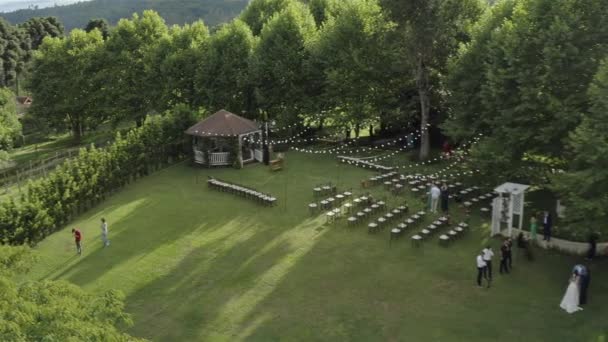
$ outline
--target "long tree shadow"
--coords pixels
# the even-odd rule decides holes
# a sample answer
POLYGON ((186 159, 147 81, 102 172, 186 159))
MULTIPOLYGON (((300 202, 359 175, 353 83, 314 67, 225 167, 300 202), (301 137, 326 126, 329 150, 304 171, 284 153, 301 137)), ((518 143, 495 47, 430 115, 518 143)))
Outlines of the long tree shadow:
MULTIPOLYGON (((79 285, 84 286, 91 284, 108 272, 124 264, 136 261, 164 248, 174 248, 174 254, 179 254, 191 248, 188 237, 194 239, 215 234, 217 230, 227 231, 226 227, 235 231, 256 226, 250 222, 250 217, 255 217, 259 207, 252 203, 247 202, 239 203, 239 210, 231 210, 236 200, 230 195, 212 193, 200 184, 201 191, 193 194, 191 189, 192 184, 181 179, 174 181, 170 180, 162 182, 144 181, 131 188, 115 201, 140 201, 141 203, 129 213, 115 222, 110 221, 110 234, 111 246, 102 249, 99 228, 91 228, 85 233, 84 254, 77 263, 62 269, 58 267, 54 272, 53 279, 66 279, 79 285), (193 201, 201 205, 184 205, 184 201, 193 201), (142 198, 142 187, 146 192, 142 198), (214 201, 208 201, 211 196, 214 201)), ((102 217, 98 214, 90 214, 91 217, 102 217)), ((98 226, 98 221, 93 225, 98 226)))
POLYGON ((272 229, 258 228, 245 239, 239 239, 229 235, 211 245, 202 246, 192 251, 167 275, 149 283, 127 297, 127 312, 135 313, 134 320, 136 324, 131 332, 135 335, 166 341, 176 341, 197 340, 196 333, 201 327, 217 330, 221 327, 209 326, 211 319, 217 315, 219 310, 241 293, 257 282, 258 275, 272 268, 274 264, 288 255, 291 248, 287 241, 273 241, 277 233, 272 229), (241 269, 240 265, 248 265, 241 269))

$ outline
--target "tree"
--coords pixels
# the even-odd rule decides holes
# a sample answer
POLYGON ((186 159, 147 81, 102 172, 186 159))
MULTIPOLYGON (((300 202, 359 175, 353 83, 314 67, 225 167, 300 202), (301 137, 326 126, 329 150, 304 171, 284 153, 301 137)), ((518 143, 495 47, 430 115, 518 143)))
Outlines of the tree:
POLYGON ((106 44, 108 66, 106 73, 108 77, 107 84, 111 84, 106 94, 108 103, 112 104, 112 110, 115 114, 117 120, 127 118, 132 119, 139 125, 143 124, 145 117, 154 107, 154 96, 158 93, 151 88, 162 86, 151 81, 157 80, 157 67, 148 63, 154 59, 150 56, 155 53, 158 46, 168 33, 168 29, 164 21, 156 12, 147 10, 141 17, 135 13, 130 20, 124 19, 119 22, 112 32, 106 44))
POLYGON ((256 100, 260 108, 270 114, 270 119, 280 119, 284 124, 297 122, 297 116, 304 106, 306 94, 306 89, 310 76, 307 72, 306 61, 310 56, 306 46, 315 33, 316 29, 314 19, 305 5, 300 3, 292 3, 286 8, 272 17, 266 24, 262 30, 259 43, 255 49, 252 61, 252 65, 256 86, 256 100))
POLYGON ((64 128, 67 122, 67 126, 72 132, 75 140, 79 141, 85 129, 96 125, 103 121, 105 117, 102 94, 107 87, 98 70, 101 70, 104 43, 100 32, 96 30, 89 33, 77 29, 72 31, 69 37, 46 39, 35 56, 33 69, 29 87, 35 99, 31 108, 31 113, 35 116, 46 119, 57 128, 64 128))
POLYGON ((264 25, 277 13, 287 8, 289 5, 294 3, 294 0, 252 0, 238 18, 246 23, 250 27, 252 32, 256 36, 260 34, 264 25))
POLYGON ((56 17, 37 17, 28 19, 25 23, 19 24, 19 28, 24 30, 30 38, 32 50, 37 50, 44 38, 49 37, 55 38, 56 37, 63 37, 63 25, 56 17))
POLYGON ((239 114, 244 112, 246 116, 254 118, 253 93, 253 82, 250 67, 252 56, 257 41, 250 29, 245 23, 238 19, 228 24, 222 26, 211 38, 209 46, 203 58, 203 62, 196 75, 196 83, 198 92, 204 99, 203 106, 213 112, 223 108, 239 114))
POLYGON ((11 278, 16 274, 28 271, 34 259, 28 247, 14 247, 5 245, 0 247, 0 303, 0 340, 5 341, 103 340, 122 341, 141 341, 122 332, 123 328, 133 325, 130 316, 124 312, 124 295, 117 291, 110 290, 101 295, 92 295, 72 284, 62 281, 50 281, 17 283, 11 278))
POLYGON ((309 7, 311 13, 315 19, 317 27, 321 27, 328 17, 329 16, 334 16, 338 13, 339 9, 343 2, 336 0, 308 0, 306 2, 309 7))
POLYGON ((466 46, 454 63, 449 81, 453 112, 446 125, 450 133, 466 136, 481 133, 486 137, 477 144, 472 154, 474 165, 484 174, 499 182, 503 180, 529 182, 541 184, 546 183, 553 169, 566 167, 568 160, 563 158, 566 136, 580 124, 581 114, 589 112, 589 99, 586 89, 597 70, 599 61, 608 54, 608 40, 606 40, 608 9, 601 0, 569 1, 530 0, 521 2, 497 4, 490 17, 482 21, 474 31, 472 43, 466 46))
POLYGON ((561 198, 566 207, 566 222, 577 227, 576 231, 582 234, 581 238, 586 238, 583 234, 599 232, 603 235, 608 234, 605 223, 608 218, 608 80, 608 57, 602 63, 588 91, 591 107, 588 113, 584 113, 581 124, 570 134, 568 141, 568 150, 566 156, 570 162, 567 172, 557 174, 552 177, 554 190, 561 194, 561 198))
POLYGON ((377 97, 381 94, 382 84, 387 81, 386 73, 381 71, 391 69, 391 52, 388 46, 388 38, 394 26, 384 15, 382 9, 376 0, 354 0, 343 4, 334 17, 330 13, 319 32, 318 37, 312 45, 313 57, 318 68, 322 70, 325 76, 324 93, 324 98, 331 99, 330 107, 336 107, 341 109, 333 112, 338 114, 342 117, 338 121, 355 128, 355 132, 357 136, 362 125, 373 120, 372 114, 377 112, 377 97))
POLYGON ((195 85, 197 70, 204 62, 204 58, 209 42, 209 30, 201 20, 189 25, 172 27, 169 33, 156 48, 156 52, 151 55, 152 60, 148 62, 150 73, 149 82, 158 86, 152 88, 158 90, 159 94, 155 96, 156 102, 155 109, 160 111, 171 108, 179 103, 185 103, 192 107, 204 94, 198 94, 195 85))
POLYGON ((26 54, 29 47, 23 45, 24 42, 27 42, 22 34, 22 32, 4 20, 0 18, 0 60, 1 64, 0 73, 0 86, 5 87, 14 85, 17 81, 19 72, 23 69, 24 57, 26 54))
POLYGON ((21 134, 21 125, 18 119, 16 110, 15 97, 12 91, 7 88, 0 88, 0 159, 3 159, 2 153, 3 154, 11 149, 13 145, 13 141, 21 134))
POLYGON ((93 31, 91 30, 97 29, 101 32, 104 40, 106 40, 109 36, 109 25, 106 19, 100 18, 96 19, 91 19, 83 29, 87 32, 93 31))
POLYGON ((405 32, 407 48, 411 55, 404 57, 410 60, 415 71, 415 77, 420 105, 421 144, 420 149, 420 159, 427 159, 430 151, 430 143, 428 129, 430 122, 431 99, 432 93, 440 90, 440 85, 437 81, 433 82, 445 69, 449 57, 455 53, 459 44, 469 39, 467 32, 469 28, 479 17, 483 11, 483 4, 478 0, 414 0, 410 1, 392 0, 383 0, 383 4, 388 8, 393 18, 405 32))

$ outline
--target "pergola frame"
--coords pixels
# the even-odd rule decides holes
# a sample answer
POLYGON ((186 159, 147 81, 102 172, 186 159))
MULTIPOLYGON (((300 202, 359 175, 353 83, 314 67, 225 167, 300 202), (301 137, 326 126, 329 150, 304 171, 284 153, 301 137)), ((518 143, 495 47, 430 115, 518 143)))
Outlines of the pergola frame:
POLYGON ((493 190, 499 195, 493 200, 492 231, 492 235, 501 234, 501 222, 507 222, 508 236, 512 236, 513 220, 513 215, 515 214, 519 216, 518 229, 522 230, 523 224, 523 220, 525 197, 525 192, 529 187, 528 185, 506 182, 493 190))

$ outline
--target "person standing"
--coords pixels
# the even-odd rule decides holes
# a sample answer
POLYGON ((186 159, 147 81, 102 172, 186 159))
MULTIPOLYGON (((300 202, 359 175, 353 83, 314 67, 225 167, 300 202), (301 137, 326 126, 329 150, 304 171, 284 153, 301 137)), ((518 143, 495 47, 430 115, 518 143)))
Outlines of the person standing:
POLYGON ((101 236, 104 247, 104 248, 109 246, 110 244, 110 242, 108 238, 108 225, 105 219, 106 218, 101 218, 101 236))
POLYGON ((430 191, 431 199, 431 212, 436 213, 437 213, 437 209, 439 200, 441 194, 441 190, 434 184, 433 184, 430 191))
POLYGON ((591 260, 595 257, 597 250, 597 238, 595 234, 593 233, 591 233, 589 239, 589 243, 590 247, 588 252, 587 255, 587 260, 591 260))
POLYGON ((81 230, 75 229, 73 227, 72 232, 73 236, 74 236, 77 252, 77 254, 81 255, 82 253, 82 235, 80 231, 81 230))
POLYGON ((570 314, 583 309, 578 305, 580 305, 579 300, 580 293, 579 289, 579 285, 581 277, 580 277, 575 270, 570 279, 569 285, 565 294, 560 304, 560 307, 570 314))
POLYGON ((507 256, 509 248, 508 244, 508 240, 505 240, 500 250, 501 252, 501 257, 499 270, 500 274, 505 273, 509 273, 508 260, 508 256, 507 256))
POLYGON ((507 261, 509 270, 513 269, 512 268, 512 249, 513 243, 511 238, 510 237, 506 239, 507 253, 507 261))
POLYGON ((550 242, 552 230, 552 219, 551 214, 547 211, 544 212, 543 223, 543 232, 544 236, 543 240, 549 242, 550 242))
POLYGON ((579 278, 579 305, 583 305, 587 303, 587 291, 589 286, 590 280, 590 273, 587 267, 581 264, 576 264, 573 270, 573 273, 578 274, 579 278))
POLYGON ((486 264, 486 271, 488 282, 491 282, 493 277, 492 272, 492 258, 494 255, 491 246, 488 245, 482 252, 483 252, 483 259, 486 264))
POLYGON ((537 219, 535 214, 532 214, 530 221, 530 239, 535 243, 536 243, 537 235, 537 226, 538 224, 537 219))
POLYGON ((441 192, 440 197, 441 195, 441 208, 443 213, 446 214, 448 213, 449 195, 449 189, 446 183, 443 183, 440 190, 441 192))
MULTIPOLYGON (((482 278, 483 278, 487 279, 486 270, 486 263, 483 258, 484 251, 483 253, 483 251, 477 256, 476 261, 478 273, 477 276, 477 281, 478 287, 482 287, 482 278)), ((489 286, 489 280, 488 282, 488 288, 489 286)))

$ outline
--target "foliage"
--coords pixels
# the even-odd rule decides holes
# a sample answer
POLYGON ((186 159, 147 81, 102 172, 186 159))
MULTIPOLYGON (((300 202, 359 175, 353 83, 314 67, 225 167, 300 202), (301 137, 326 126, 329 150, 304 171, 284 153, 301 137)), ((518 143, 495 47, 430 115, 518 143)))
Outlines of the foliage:
POLYGON ((374 114, 378 112, 378 108, 373 105, 380 102, 376 100, 384 90, 383 85, 391 75, 381 72, 389 69, 385 66, 392 64, 391 57, 391 48, 388 41, 388 37, 394 28, 393 24, 386 19, 377 1, 371 0, 358 0, 345 3, 337 12, 335 16, 329 14, 319 32, 318 37, 312 45, 313 59, 311 70, 320 70, 323 74, 322 97, 328 101, 326 110, 342 116, 338 121, 342 123, 347 127, 354 126, 357 135, 361 126, 375 119, 374 114), (337 107, 341 110, 331 110, 337 107))
POLYGON ((96 126, 104 120, 102 90, 109 88, 98 71, 102 69, 103 39, 100 31, 85 32, 76 28, 65 39, 55 38, 45 40, 36 54, 29 86, 35 100, 32 105, 31 110, 32 115, 45 119, 53 126, 62 128, 66 125, 72 132, 75 140, 79 141, 83 131, 88 127, 96 126))
POLYGON ((163 19, 155 11, 145 10, 142 16, 133 13, 131 20, 122 19, 116 26, 106 44, 107 59, 108 63, 106 73, 108 77, 106 83, 113 85, 106 90, 106 101, 112 102, 112 107, 117 119, 132 118, 140 125, 148 112, 153 108, 156 93, 153 87, 160 87, 160 81, 155 77, 159 74, 155 70, 158 66, 153 64, 153 55, 161 41, 167 37, 168 29, 163 19))
POLYGON ((197 92, 203 95, 202 105, 212 111, 223 109, 252 118, 257 114, 253 105, 252 92, 252 76, 250 70, 251 59, 257 41, 248 26, 240 20, 235 20, 230 23, 222 26, 211 38, 208 48, 205 52, 202 63, 196 74, 196 82, 197 92))
MULTIPOLYGON (((9 151, 12 148, 14 140, 21 135, 21 125, 18 119, 16 109, 15 97, 12 91, 6 88, 0 88, 0 153, 9 151)), ((0 159, 2 159, 1 155, 0 159)))
POLYGON ((25 33, 21 30, 11 25, 5 20, 0 18, 0 75, 0 86, 5 87, 14 85, 17 81, 18 75, 24 68, 25 60, 27 59, 30 43, 25 33))
MULTIPOLYGON (((127 184, 130 180, 147 174, 149 170, 167 161, 167 156, 177 157, 181 152, 179 148, 184 138, 183 131, 196 121, 190 108, 182 105, 161 117, 150 118, 142 127, 129 131, 125 137, 118 134, 113 144, 104 149, 89 148, 81 150, 77 158, 66 161, 46 178, 30 182, 19 200, 8 200, 0 203, 0 242, 12 244, 34 244, 68 222, 71 217, 103 199, 107 194, 127 184)), ((92 31, 100 38, 100 32, 92 31)))
POLYGON ((131 0, 127 1, 121 0, 94 0, 90 1, 84 1, 65 6, 59 6, 36 9, 24 9, 8 13, 2 13, 2 17, 13 23, 20 23, 35 17, 57 17, 65 26, 67 32, 75 28, 84 28, 91 18, 105 18, 110 25, 115 25, 121 19, 130 17, 135 12, 139 13, 149 9, 159 12, 167 21, 169 25, 190 23, 200 19, 212 26, 228 21, 236 16, 247 4, 249 0, 131 0))
POLYGON ((430 123, 431 99, 433 93, 442 93, 442 88, 438 76, 444 71, 449 57, 456 52, 458 45, 469 40, 468 30, 483 12, 483 3, 478 0, 414 0, 410 1, 392 0, 383 0, 383 3, 406 36, 405 43, 405 51, 409 52, 406 56, 415 72, 415 77, 420 105, 420 124, 422 132, 420 151, 420 159, 428 159, 430 151, 430 141, 427 127, 430 123))
POLYGON ((33 17, 18 25, 18 27, 24 30, 30 38, 31 48, 32 50, 36 50, 43 42, 44 38, 49 37, 54 38, 63 36, 64 32, 63 24, 55 17, 33 17))
POLYGON ((192 106, 200 101, 195 85, 197 71, 209 43, 209 30, 202 21, 197 21, 191 25, 175 26, 170 29, 169 34, 163 37, 152 56, 153 60, 149 63, 152 77, 149 82, 156 85, 152 90, 157 90, 158 94, 152 98, 158 101, 154 107, 158 110, 164 110, 180 103, 186 103, 192 106), (154 70, 156 65, 158 69, 154 70))
POLYGON ((256 36, 260 34, 264 25, 276 14, 284 10, 291 4, 293 4, 295 0, 252 0, 247 6, 240 15, 239 19, 246 23, 250 27, 252 32, 256 36))
POLYGON ((472 42, 465 46, 450 68, 449 81, 453 112, 445 126, 449 134, 467 138, 476 133, 482 133, 486 136, 473 153, 475 167, 482 170, 482 174, 501 180, 532 182, 544 182, 551 169, 564 164, 563 153, 567 135, 580 123, 581 115, 589 112, 589 100, 586 89, 597 69, 599 60, 608 54, 608 41, 606 37, 608 17, 608 7, 600 0, 574 1, 527 0, 516 2, 500 2, 475 28, 472 42))
POLYGON ((32 281, 18 284, 12 278, 15 274, 24 273, 30 268, 35 259, 29 247, 0 246, 0 304, 0 340, 5 341, 51 341, 60 340, 65 341, 88 340, 140 341, 120 331, 124 328, 133 325, 130 316, 124 312, 124 296, 118 291, 111 290, 99 295, 89 294, 73 284, 62 281, 32 281))
POLYGON ((101 32, 104 40, 106 40, 109 36, 109 32, 110 30, 109 25, 106 19, 101 19, 97 18, 99 19, 91 19, 83 29, 87 32, 93 31, 91 30, 97 29, 101 32))
POLYGON ((295 2, 273 16, 264 26, 260 35, 260 40, 254 51, 252 65, 255 82, 255 96, 260 110, 268 113, 270 119, 278 119, 282 124, 291 124, 297 121, 297 115, 305 109, 307 89, 311 74, 306 67, 306 60, 310 58, 310 53, 306 46, 313 37, 316 31, 316 24, 306 5, 295 2))
POLYGON ((581 123, 569 136, 567 157, 570 161, 567 172, 558 174, 553 177, 554 189, 561 193, 561 198, 566 207, 566 222, 578 228, 577 231, 586 233, 601 232, 603 237, 608 236, 608 230, 605 225, 608 217, 608 155, 608 59, 604 59, 588 91, 591 107, 588 113, 584 113, 581 123))

